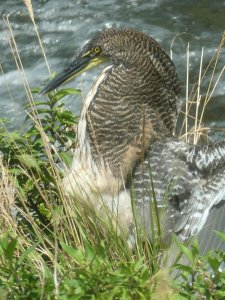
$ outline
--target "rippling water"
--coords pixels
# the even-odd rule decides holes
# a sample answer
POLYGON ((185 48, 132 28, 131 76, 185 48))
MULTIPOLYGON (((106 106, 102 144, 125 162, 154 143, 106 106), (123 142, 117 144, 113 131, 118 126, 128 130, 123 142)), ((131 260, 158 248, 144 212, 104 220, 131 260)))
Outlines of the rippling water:
MULTIPOLYGON (((59 71, 72 59, 75 53, 98 29, 111 25, 134 27, 147 33, 156 39, 169 54, 172 39, 178 34, 173 47, 173 59, 183 86, 181 98, 185 97, 186 51, 187 43, 190 43, 190 82, 193 83, 197 79, 201 52, 204 46, 204 57, 203 66, 206 66, 219 44, 223 33, 225 22, 225 1, 162 0, 142 1, 138 0, 114 1, 105 0, 101 1, 92 0, 68 1, 35 1, 33 3, 35 18, 44 46, 49 63, 52 71, 59 71)), ((27 77, 31 87, 38 87, 48 79, 48 72, 27 10, 22 1, 14 0, 0 1, 0 9, 1 15, 8 15, 15 37, 27 77)), ((24 106, 27 102, 21 79, 19 75, 9 46, 7 34, 3 20, 1 20, 0 42, 0 62, 4 72, 4 77, 0 72, 0 118, 5 117, 10 118, 9 128, 17 128, 25 115, 24 106)), ((225 127, 225 76, 223 76, 214 94, 212 101, 207 110, 205 122, 208 126, 225 127)), ((85 94, 96 76, 100 70, 93 70, 76 79, 70 86, 83 88, 85 94)), ((74 97, 66 99, 66 105, 75 112, 79 112, 81 103, 80 97, 74 97)), ((218 75, 225 62, 225 54, 223 49, 216 74, 218 75)), ((204 97, 206 89, 202 91, 204 97)), ((206 85, 210 78, 206 79, 206 85)))

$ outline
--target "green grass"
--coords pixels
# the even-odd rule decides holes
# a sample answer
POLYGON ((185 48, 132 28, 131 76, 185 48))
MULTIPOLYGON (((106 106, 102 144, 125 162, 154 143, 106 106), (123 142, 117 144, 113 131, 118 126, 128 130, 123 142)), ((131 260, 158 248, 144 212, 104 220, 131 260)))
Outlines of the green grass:
MULTIPOLYGON (((63 176, 62 170, 71 163, 73 150, 75 146, 77 117, 67 109, 61 100, 69 94, 80 93, 74 89, 62 89, 43 98, 41 102, 36 102, 33 95, 39 93, 39 88, 31 91, 18 52, 14 51, 16 64, 22 76, 29 104, 26 108, 28 112, 23 129, 12 132, 7 132, 7 120, 1 121, 0 132, 0 150, 3 155, 0 160, 0 284, 0 299, 160 299, 225 299, 225 271, 218 268, 225 259, 225 253, 218 251, 212 251, 203 256, 199 255, 197 241, 190 247, 178 243, 179 255, 185 257, 189 262, 188 266, 178 261, 175 265, 170 266, 162 259, 170 255, 169 251, 163 250, 159 239, 155 238, 153 246, 137 234, 136 247, 129 249, 125 233, 118 235, 112 221, 108 220, 97 214, 93 207, 77 200, 67 198, 62 188, 61 180, 63 176)), ((194 105, 200 94, 200 84, 195 92, 188 94, 189 101, 186 109, 182 131, 185 138, 191 134, 199 134, 204 111, 190 117, 189 112, 189 105, 194 105), (185 122, 189 123, 189 118, 196 119, 194 130, 189 133, 184 131, 188 128, 185 122)), ((212 76, 215 72, 219 54, 222 48, 222 42, 211 64, 212 76)), ((11 36, 11 47, 16 50, 16 42, 13 37, 9 22, 6 18, 6 25, 11 36)), ((208 99, 212 96, 217 80, 209 86, 208 99)), ((225 235, 218 233, 221 239, 225 242, 225 235)), ((38 36, 39 44, 42 40, 38 36)))
POLYGON ((86 203, 68 199, 64 194, 61 185, 62 172, 59 166, 65 166, 70 164, 72 153, 70 149, 74 143, 75 135, 74 128, 77 118, 60 103, 61 97, 78 92, 73 89, 65 89, 52 94, 41 103, 33 102, 24 127, 24 133, 16 132, 9 133, 3 126, 0 133, 1 150, 4 156, 1 166, 2 180, 1 192, 5 191, 4 201, 9 204, 7 208, 3 206, 1 212, 4 217, 1 223, 1 260, 0 283, 2 296, 14 299, 52 299, 78 299, 82 298, 91 299, 148 299, 153 292, 159 280, 154 276, 159 270, 159 259, 151 254, 149 249, 144 250, 140 243, 139 249, 131 251, 123 234, 118 235, 112 222, 107 222, 95 213, 92 207, 86 205, 86 203), (17 209, 16 219, 11 214, 11 210, 15 205, 17 209))
MULTIPOLYGON (((64 194, 61 184, 62 172, 60 166, 70 165, 72 154, 71 147, 74 147, 75 134, 74 129, 77 119, 71 112, 67 111, 60 101, 64 96, 80 92, 73 89, 64 89, 50 95, 41 103, 34 102, 26 109, 30 110, 22 133, 15 131, 10 133, 2 126, 0 133, 1 152, 5 155, 0 164, 1 170, 1 183, 0 187, 2 203, 1 209, 0 262, 0 299, 160 299, 190 299, 206 299, 222 299, 225 295, 222 289, 225 278, 225 271, 219 272, 218 267, 225 259, 223 252, 211 252, 203 257, 199 254, 197 244, 190 250, 185 245, 179 244, 180 254, 186 256, 191 265, 177 264, 170 268, 162 259, 165 253, 161 246, 160 239, 154 238, 153 248, 149 245, 148 241, 137 235, 136 247, 132 251, 128 246, 125 234, 118 235, 112 222, 108 222, 96 213, 92 207, 75 199, 68 199, 64 194), (181 272, 175 280, 169 275, 175 270, 181 272), (17 209, 16 219, 10 214, 15 205, 17 209), (209 265, 214 272, 209 273, 209 265)), ((220 237, 225 241, 225 237, 221 233, 220 237)))

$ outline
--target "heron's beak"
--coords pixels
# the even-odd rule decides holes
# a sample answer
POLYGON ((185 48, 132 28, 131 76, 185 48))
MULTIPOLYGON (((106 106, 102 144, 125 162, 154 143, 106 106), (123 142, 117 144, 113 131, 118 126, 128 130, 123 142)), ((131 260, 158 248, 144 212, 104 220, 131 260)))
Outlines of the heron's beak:
POLYGON ((78 75, 89 69, 90 69, 106 61, 106 58, 100 56, 96 57, 90 57, 87 52, 87 54, 82 56, 78 56, 74 62, 69 65, 66 69, 59 73, 41 90, 40 94, 46 94, 57 88, 60 85, 69 81, 78 75))

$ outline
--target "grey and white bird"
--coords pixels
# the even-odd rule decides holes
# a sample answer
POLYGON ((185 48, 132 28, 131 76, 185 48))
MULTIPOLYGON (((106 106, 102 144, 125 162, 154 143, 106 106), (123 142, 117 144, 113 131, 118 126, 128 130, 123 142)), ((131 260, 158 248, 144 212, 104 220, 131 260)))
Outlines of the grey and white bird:
POLYGON ((108 28, 99 32, 85 45, 72 64, 50 81, 41 93, 49 93, 61 84, 70 80, 82 72, 104 62, 108 64, 89 92, 85 100, 78 125, 77 144, 74 154, 72 165, 65 176, 63 184, 68 194, 91 201, 101 211, 101 204, 106 204, 110 211, 114 212, 127 232, 132 231, 134 219, 134 208, 138 222, 146 231, 151 240, 152 221, 151 204, 155 200, 158 208, 163 212, 160 222, 163 229, 164 239, 169 240, 172 234, 178 235, 182 240, 186 240, 195 235, 199 235, 202 248, 218 247, 218 241, 214 240, 213 229, 225 230, 225 206, 222 202, 225 198, 225 141, 213 145, 197 146, 188 144, 178 139, 174 134, 179 108, 179 97, 180 83, 173 63, 169 57, 155 40, 144 33, 131 29, 108 28), (131 202, 131 194, 134 195, 135 206, 131 202))

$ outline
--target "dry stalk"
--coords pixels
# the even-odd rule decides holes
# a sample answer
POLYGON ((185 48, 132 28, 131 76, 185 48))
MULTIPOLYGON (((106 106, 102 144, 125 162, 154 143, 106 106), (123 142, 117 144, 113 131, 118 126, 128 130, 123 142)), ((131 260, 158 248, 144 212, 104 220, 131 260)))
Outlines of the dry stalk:
POLYGON ((1 157, 0 160, 0 233, 4 232, 5 230, 14 232, 16 230, 17 226, 15 219, 13 217, 13 211, 15 208, 15 188, 11 179, 7 168, 3 163, 1 157))
POLYGON ((32 1, 30 0, 23 0, 27 8, 31 19, 34 26, 35 31, 37 36, 40 47, 46 63, 46 65, 48 69, 49 74, 51 75, 51 72, 50 67, 48 63, 45 51, 42 43, 38 29, 35 21, 32 5, 32 1))
MULTIPOLYGON (((57 151, 54 146, 50 142, 48 137, 44 131, 35 106, 33 97, 23 66, 11 26, 7 15, 4 19, 6 25, 9 44, 11 48, 16 65, 23 83, 24 89, 26 92, 27 97, 32 108, 32 114, 34 123, 36 127, 40 132, 47 156, 51 166, 51 173, 55 180, 56 186, 59 192, 60 197, 65 213, 64 219, 67 221, 63 224, 65 232, 69 233, 73 240, 75 244, 81 245, 82 243, 81 238, 78 232, 78 227, 75 220, 74 215, 74 207, 72 207, 72 201, 68 201, 65 196, 62 190, 60 177, 58 168, 54 161, 53 157, 53 153, 57 155, 57 151)), ((43 234, 39 226, 35 221, 30 213, 22 194, 18 192, 17 197, 23 208, 23 210, 19 209, 19 211, 24 218, 31 224, 35 233, 41 242, 42 246, 41 249, 39 245, 39 250, 47 255, 51 258, 52 253, 48 250, 54 248, 54 244, 49 245, 49 241, 47 236, 43 236, 43 234)), ((38 191, 40 199, 45 203, 47 208, 54 214, 54 209, 52 205, 52 194, 50 197, 47 192, 41 188, 35 177, 24 169, 23 170, 26 175, 32 180, 38 191)), ((32 20, 35 25, 31 2, 32 1, 25 1, 32 20)), ((23 232, 16 232, 21 236, 21 240, 23 237, 23 232)), ((25 238, 23 242, 29 244, 29 240, 25 238)))
POLYGON ((181 134, 184 129, 184 134, 180 137, 185 139, 186 142, 190 142, 197 144, 201 136, 207 135, 206 128, 203 124, 203 120, 205 111, 208 104, 212 98, 215 91, 221 78, 225 71, 225 67, 224 63, 222 67, 219 71, 219 75, 215 81, 215 73, 218 68, 218 64, 221 52, 224 45, 225 37, 225 32, 224 32, 219 46, 206 68, 203 71, 203 65, 204 49, 202 49, 200 63, 198 78, 197 83, 193 87, 191 92, 189 95, 189 43, 187 49, 187 62, 186 85, 186 99, 184 117, 183 125, 181 127, 181 134), (203 87, 204 80, 206 76, 210 76, 210 81, 206 92, 204 92, 203 87), (188 129, 191 120, 195 121, 194 122, 194 128, 188 129), (190 114, 191 109, 194 105, 194 115, 190 114), (202 108, 199 110, 201 104, 202 108))

